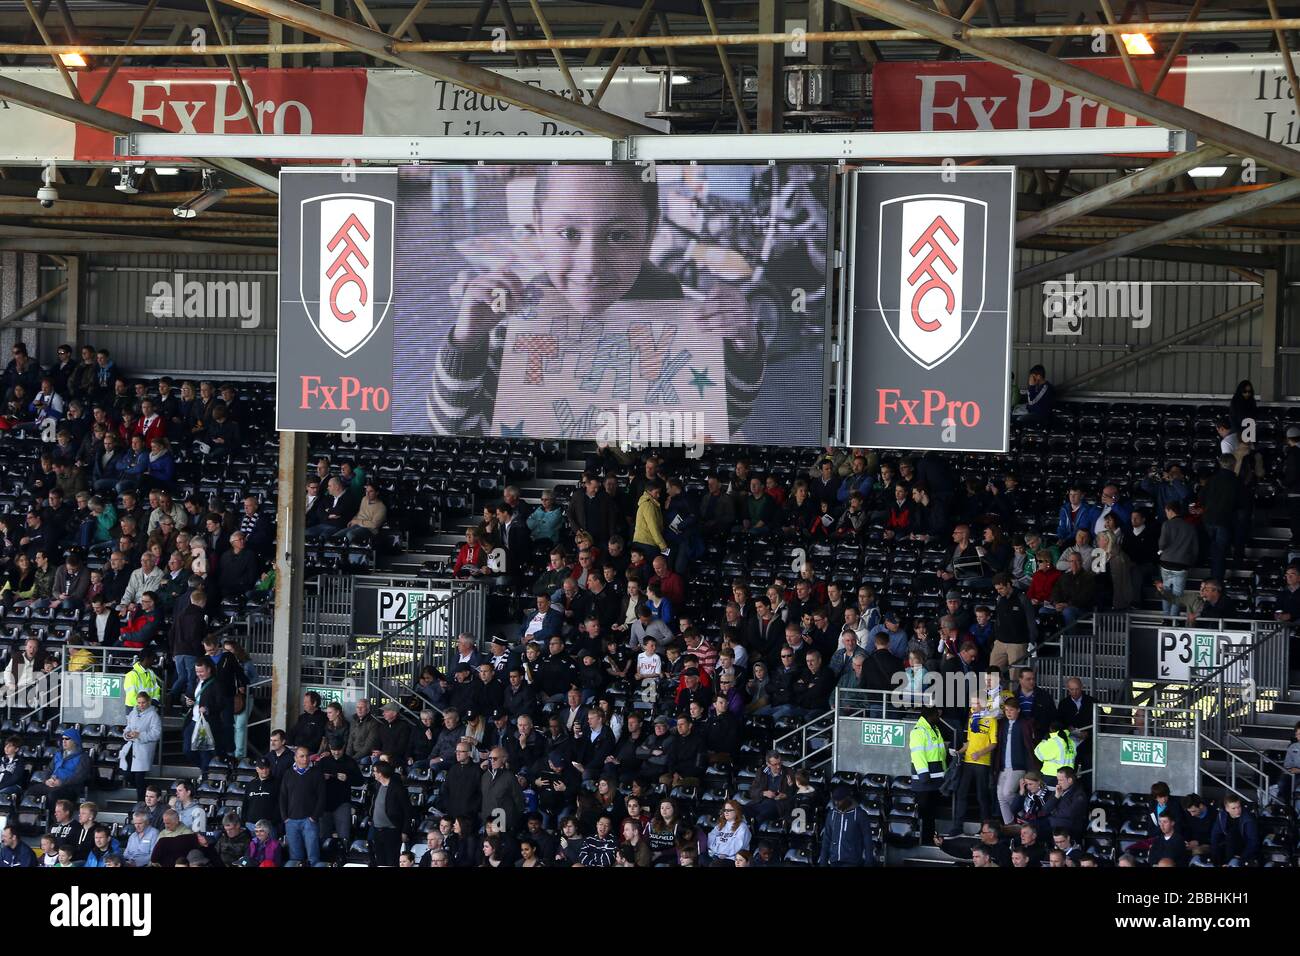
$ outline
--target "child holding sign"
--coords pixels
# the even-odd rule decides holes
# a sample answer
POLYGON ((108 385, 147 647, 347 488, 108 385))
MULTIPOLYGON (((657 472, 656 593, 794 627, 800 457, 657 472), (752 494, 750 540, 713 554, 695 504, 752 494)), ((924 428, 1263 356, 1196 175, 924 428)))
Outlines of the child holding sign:
MULTIPOLYGON (((527 321, 548 310, 584 337, 583 348, 567 350, 597 361, 604 345, 585 339, 598 334, 603 316, 620 303, 638 303, 638 320, 647 324, 653 339, 657 311, 646 303, 686 298, 680 281, 647 259, 660 219, 658 183, 639 166, 542 167, 537 174, 532 203, 534 254, 517 256, 516 262, 536 259, 541 271, 529 281, 509 269, 490 270, 466 282, 457 319, 439 352, 427 406, 430 421, 442 434, 505 434, 519 414, 498 394, 510 318, 527 321)), ((696 335, 723 342, 728 420, 731 431, 743 424, 755 402, 764 371, 765 345, 748 302, 740 292, 724 287, 691 304, 691 312, 700 319, 696 335)), ((683 404, 706 401, 706 374, 697 375, 681 394, 683 404)), ((678 319, 688 310, 666 304, 658 314, 662 323, 678 319)), ((552 359, 563 362, 566 356, 557 353, 552 359)))

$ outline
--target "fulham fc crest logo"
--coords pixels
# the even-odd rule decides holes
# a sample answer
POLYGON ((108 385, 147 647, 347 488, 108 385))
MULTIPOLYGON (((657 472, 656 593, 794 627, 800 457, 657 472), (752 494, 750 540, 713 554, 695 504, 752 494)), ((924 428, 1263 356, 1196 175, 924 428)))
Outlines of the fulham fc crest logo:
POLYGON ((300 300, 319 336, 344 359, 361 349, 384 322, 391 309, 394 205, 391 200, 356 194, 333 194, 307 199, 301 205, 300 300))
POLYGON ((881 202, 877 302, 881 315, 893 339, 912 359, 927 370, 935 368, 956 352, 976 325, 984 305, 987 204, 977 200, 941 195, 914 195, 881 202))

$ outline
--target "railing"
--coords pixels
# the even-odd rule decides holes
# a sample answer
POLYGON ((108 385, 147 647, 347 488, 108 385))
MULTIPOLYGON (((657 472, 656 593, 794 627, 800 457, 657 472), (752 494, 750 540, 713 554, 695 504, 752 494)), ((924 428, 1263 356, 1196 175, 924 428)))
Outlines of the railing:
POLYGON ((59 694, 64 665, 62 659, 52 670, 38 675, 34 682, 22 688, 16 688, 11 694, 6 686, 4 693, 4 710, 6 720, 21 722, 36 717, 40 712, 55 709, 59 706, 59 694))
MULTIPOLYGON (((361 681, 364 695, 368 698, 378 697, 393 701, 406 713, 418 719, 418 714, 402 704, 402 698, 410 695, 423 667, 432 663, 445 672, 449 672, 455 653, 455 609, 459 602, 482 601, 482 589, 477 584, 452 582, 449 596, 430 603, 417 617, 357 648, 351 675, 361 681)), ((481 649, 485 637, 479 634, 476 639, 481 649)), ((428 709, 440 710, 426 702, 428 709)))
POLYGON ((253 745, 253 729, 267 726, 268 740, 272 719, 271 714, 269 689, 273 681, 272 677, 266 677, 250 683, 247 688, 247 700, 246 707, 253 707, 255 699, 264 703, 262 709, 267 716, 248 722, 245 729, 246 739, 246 749, 257 756, 261 756, 262 752, 253 745), (256 692, 263 688, 267 688, 268 692, 264 695, 256 692))
POLYGON ((778 751, 793 749, 793 745, 797 740, 797 750, 800 756, 785 762, 787 766, 816 770, 833 760, 834 728, 837 712, 833 709, 811 719, 793 730, 773 740, 772 749, 778 751), (813 759, 819 757, 823 758, 813 763, 813 759), (815 734, 822 736, 809 738, 815 734))
POLYGON ((1202 742, 1208 745, 1211 751, 1220 751, 1226 762, 1225 780, 1216 775, 1202 764, 1200 768, 1201 776, 1236 794, 1243 799, 1254 802, 1259 806, 1267 806, 1270 802, 1284 803, 1270 793, 1270 779, 1267 771, 1261 766, 1255 766, 1233 750, 1216 742, 1206 734, 1202 734, 1202 742))

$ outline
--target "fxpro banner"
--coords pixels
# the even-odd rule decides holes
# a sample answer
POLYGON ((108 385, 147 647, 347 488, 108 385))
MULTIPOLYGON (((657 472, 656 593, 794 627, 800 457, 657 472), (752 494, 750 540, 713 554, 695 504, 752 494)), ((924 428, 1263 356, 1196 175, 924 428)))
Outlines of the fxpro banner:
POLYGON ((830 168, 822 165, 613 166, 416 166, 342 176, 338 170, 286 170, 281 177, 279 380, 278 426, 288 430, 589 439, 654 445, 729 442, 808 444, 824 442, 830 168))
MULTIPOLYGON (((263 133, 377 135, 581 136, 583 131, 488 96, 407 69, 245 69, 240 73, 263 133)), ((100 95, 107 71, 77 71, 74 76, 81 98, 88 101, 98 95, 100 108, 178 133, 254 133, 228 70, 212 68, 127 68, 114 73, 100 95)), ((114 162, 113 134, 0 100, 0 160, 29 162, 60 161, 114 162)), ((601 109, 666 132, 668 122, 645 117, 658 106, 659 77, 639 67, 623 67, 600 100, 601 109)), ((568 98, 572 95, 558 68, 500 69, 502 75, 568 98)), ((62 96, 68 93, 62 78, 54 68, 4 68, 0 75, 62 96)), ((580 97, 589 104, 606 69, 574 67, 571 72, 580 97)))
POLYGON ((1010 311, 1015 189, 1014 170, 1009 167, 868 168, 854 174, 851 197, 853 246, 850 311, 852 322, 847 367, 847 443, 852 446, 997 452, 1008 450, 1011 319, 1010 311))

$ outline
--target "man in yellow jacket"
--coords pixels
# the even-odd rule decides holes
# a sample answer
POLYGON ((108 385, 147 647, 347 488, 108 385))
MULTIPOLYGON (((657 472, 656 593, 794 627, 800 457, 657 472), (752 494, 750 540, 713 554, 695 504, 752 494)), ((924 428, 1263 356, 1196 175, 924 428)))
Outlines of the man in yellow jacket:
POLYGON ((638 502, 633 539, 633 544, 646 553, 648 559, 654 555, 668 550, 668 544, 663 534, 663 520, 662 501, 664 493, 664 483, 657 478, 648 483, 638 502))
POLYGON ((143 692, 148 693, 152 701, 161 701, 162 692, 159 678, 152 669, 156 659, 153 649, 146 648, 141 651, 131 670, 127 672, 123 681, 123 700, 128 710, 135 708, 138 693, 143 692))

